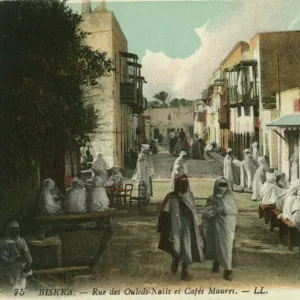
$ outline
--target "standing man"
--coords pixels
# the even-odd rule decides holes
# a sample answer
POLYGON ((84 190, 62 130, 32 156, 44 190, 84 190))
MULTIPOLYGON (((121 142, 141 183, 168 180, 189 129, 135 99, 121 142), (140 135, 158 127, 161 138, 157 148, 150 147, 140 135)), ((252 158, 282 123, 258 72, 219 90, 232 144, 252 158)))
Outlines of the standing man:
POLYGON ((170 186, 170 191, 174 191, 175 183, 175 179, 176 175, 181 174, 181 175, 186 174, 186 175, 188 174, 187 157, 187 153, 183 151, 181 151, 179 157, 175 160, 172 172, 170 186))
POLYGON ((96 156, 96 160, 94 161, 92 166, 91 168, 95 175, 95 176, 99 176, 103 178, 104 182, 104 184, 108 181, 108 177, 107 172, 106 163, 101 152, 98 152, 96 156))
POLYGON ((193 194, 190 192, 188 179, 186 175, 176 175, 174 191, 168 193, 164 201, 161 211, 158 224, 157 229, 160 234, 160 238, 158 248, 172 255, 171 273, 177 273, 180 262, 182 262, 181 280, 189 281, 193 279, 192 275, 189 274, 188 267, 192 262, 204 262, 203 247, 203 242, 198 229, 196 209, 193 194))
POLYGON ((138 183, 140 183, 144 182, 147 186, 147 192, 146 197, 147 201, 150 201, 151 196, 153 196, 152 185, 152 177, 154 174, 154 168, 153 163, 151 158, 151 154, 149 150, 149 145, 145 144, 142 144, 141 151, 139 155, 138 156, 136 168, 134 174, 132 178, 133 181, 138 181, 138 183))

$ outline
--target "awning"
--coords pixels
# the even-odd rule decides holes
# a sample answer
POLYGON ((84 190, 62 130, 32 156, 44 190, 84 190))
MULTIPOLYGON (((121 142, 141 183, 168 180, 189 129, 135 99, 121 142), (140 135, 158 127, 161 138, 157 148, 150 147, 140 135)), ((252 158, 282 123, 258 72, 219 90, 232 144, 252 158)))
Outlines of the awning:
POLYGON ((289 131, 300 131, 300 113, 296 113, 298 114, 291 114, 283 116, 267 124, 267 127, 275 127, 285 129, 289 131))

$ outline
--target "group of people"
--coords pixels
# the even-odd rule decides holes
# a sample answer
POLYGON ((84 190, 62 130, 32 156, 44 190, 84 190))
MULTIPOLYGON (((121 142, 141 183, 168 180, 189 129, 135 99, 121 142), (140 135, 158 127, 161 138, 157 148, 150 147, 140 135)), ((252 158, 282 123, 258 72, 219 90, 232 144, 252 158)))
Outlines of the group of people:
POLYGON ((65 195, 61 194, 51 178, 48 178, 43 181, 43 184, 39 199, 40 211, 45 214, 81 213, 97 211, 102 211, 108 209, 110 202, 105 188, 110 187, 117 188, 121 186, 123 182, 123 178, 118 168, 112 168, 112 173, 110 177, 108 177, 106 166, 106 164, 101 153, 99 153, 91 168, 95 175, 92 180, 90 189, 86 190, 84 182, 76 178, 73 179, 71 187, 67 190, 65 195))
MULTIPOLYGON (((234 186, 239 186, 243 189, 247 189, 252 192, 251 200, 258 201, 260 197, 260 192, 262 185, 266 182, 267 178, 266 176, 267 172, 271 173, 271 170, 265 157, 260 156, 258 149, 258 143, 256 142, 252 144, 252 152, 249 148, 244 150, 244 160, 240 161, 235 157, 231 148, 227 149, 227 154, 224 159, 224 168, 223 166, 224 177, 229 181, 232 190, 234 186)), ((284 180, 284 175, 279 172, 276 172, 276 182, 280 181, 282 185, 284 180)))
POLYGON ((190 143, 187 136, 182 127, 179 132, 179 130, 171 132, 169 136, 169 150, 170 154, 175 156, 178 157, 181 151, 184 151, 188 153, 189 154, 191 147, 190 143))
MULTIPOLYGON (((235 204, 235 200, 226 178, 222 177, 218 178, 215 183, 213 193, 208 199, 202 214, 202 220, 201 231, 198 226, 196 209, 194 197, 189 185, 188 175, 184 174, 183 169, 179 170, 177 162, 177 172, 174 178, 174 185, 172 191, 165 197, 160 214, 157 229, 160 235, 158 248, 170 254, 172 258, 171 267, 171 272, 176 273, 181 262, 181 280, 189 281, 193 278, 188 269, 191 263, 195 262, 204 263, 205 260, 213 260, 212 272, 220 272, 220 264, 224 269, 223 279, 228 280, 233 280, 232 269, 232 257, 236 225, 236 218, 237 210, 235 204)), ((184 154, 181 153, 183 159, 184 154)))

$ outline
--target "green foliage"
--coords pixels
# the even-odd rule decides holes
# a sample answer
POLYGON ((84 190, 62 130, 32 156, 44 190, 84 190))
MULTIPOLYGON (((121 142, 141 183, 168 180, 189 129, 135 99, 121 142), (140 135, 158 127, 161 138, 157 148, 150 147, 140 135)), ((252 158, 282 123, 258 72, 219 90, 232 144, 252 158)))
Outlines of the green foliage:
POLYGON ((83 87, 97 85, 97 79, 112 70, 112 61, 107 58, 105 53, 94 51, 83 43, 87 34, 80 30, 81 16, 76 14, 62 2, 58 0, 46 0, 40 1, 27 0, 19 1, 0 2, 0 42, 1 46, 0 89, 1 93, 0 110, 0 140, 2 148, 1 159, 1 177, 11 180, 34 172, 36 167, 36 160, 41 158, 42 154, 54 148, 62 147, 71 137, 82 143, 89 141, 91 133, 95 132, 98 122, 98 114, 92 104, 85 103, 83 96, 83 87))
POLYGON ((171 99, 171 95, 164 91, 162 91, 156 94, 152 97, 157 100, 147 102, 149 103, 148 104, 148 106, 151 107, 155 108, 156 107, 189 107, 193 105, 193 101, 182 98, 181 99, 175 98, 171 99))

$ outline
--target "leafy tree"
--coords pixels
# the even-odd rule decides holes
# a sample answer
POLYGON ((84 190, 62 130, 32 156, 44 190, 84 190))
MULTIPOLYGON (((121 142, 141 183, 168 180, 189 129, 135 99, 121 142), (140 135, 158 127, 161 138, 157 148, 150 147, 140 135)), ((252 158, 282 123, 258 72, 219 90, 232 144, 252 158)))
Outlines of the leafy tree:
POLYGON ((172 107, 176 107, 176 108, 180 107, 180 100, 177 98, 172 99, 169 103, 169 106, 172 107))
MULTIPOLYGON (((84 87, 97 85, 99 77, 109 73, 112 69, 112 61, 107 58, 105 53, 94 51, 83 43, 87 34, 80 29, 81 16, 74 13, 65 3, 58 0, 24 0, 20 1, 0 1, 0 51, 1 55, 0 76, 0 89, 1 93, 0 110, 0 136, 1 150, 0 163, 1 167, 0 176, 1 187, 0 192, 1 208, 5 198, 9 198, 12 202, 12 190, 17 188, 19 193, 14 194, 20 203, 25 196, 21 188, 29 185, 26 179, 36 173, 38 162, 51 155, 58 149, 63 147, 71 138, 81 143, 88 142, 98 125, 98 114, 92 104, 86 103, 83 97, 84 87), (10 184, 24 178, 23 184, 10 184)), ((64 167, 57 162, 57 169, 64 167)))
POLYGON ((153 97, 153 98, 161 102, 162 103, 162 107, 166 107, 168 106, 168 102, 169 102, 171 98, 171 94, 170 96, 167 92, 164 91, 160 91, 162 92, 156 93, 153 97))
POLYGON ((106 58, 106 54, 94 51, 83 43, 86 35, 80 28, 81 16, 75 14, 62 2, 58 0, 45 0, 41 1, 28 0, 24 1, 0 2, 0 39, 1 49, 0 88, 1 92, 0 115, 0 141, 5 154, 1 156, 1 164, 4 175, 12 178, 18 174, 32 170, 35 160, 42 158, 43 153, 65 143, 71 137, 83 143, 90 139, 90 134, 96 130, 98 119, 97 113, 92 104, 85 103, 83 99, 83 90, 86 85, 97 85, 97 79, 112 69, 112 61, 106 58))
POLYGON ((149 101, 148 103, 148 107, 150 108, 154 108, 163 107, 163 104, 160 102, 156 100, 152 101, 149 101))

